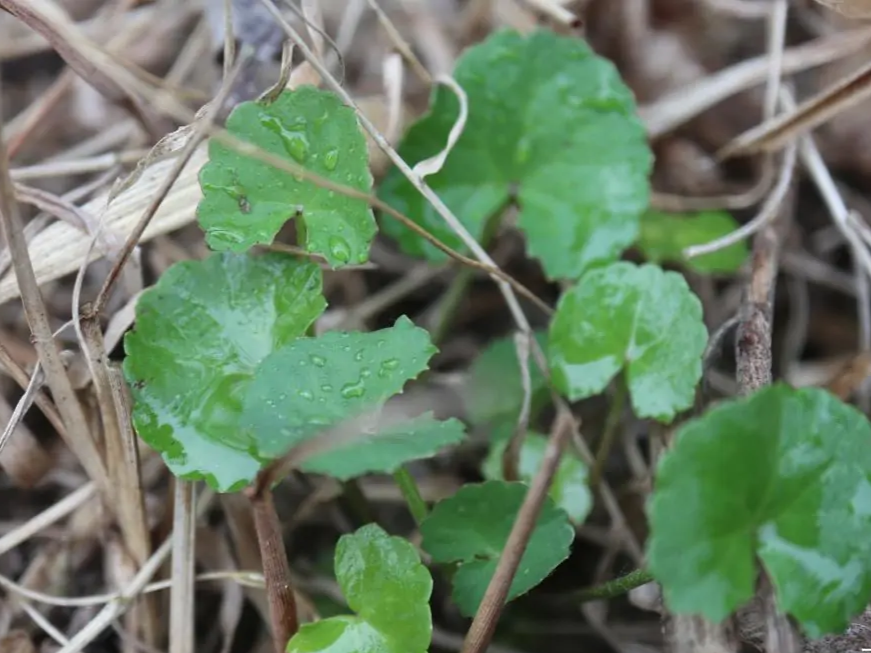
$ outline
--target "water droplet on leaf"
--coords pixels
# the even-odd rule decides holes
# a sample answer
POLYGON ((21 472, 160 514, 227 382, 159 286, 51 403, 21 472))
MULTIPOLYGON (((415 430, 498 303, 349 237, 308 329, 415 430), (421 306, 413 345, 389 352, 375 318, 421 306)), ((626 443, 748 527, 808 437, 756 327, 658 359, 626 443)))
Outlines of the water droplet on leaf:
MULTIPOLYGON (((280 137, 285 149, 290 156, 299 163, 303 163, 306 159, 308 154, 309 148, 307 137, 303 131, 291 130, 284 126, 280 120, 273 116, 264 115, 259 118, 262 125, 280 137)), ((294 126, 300 129, 304 128, 304 124, 296 123, 294 126)))
POLYGON ((318 367, 324 367, 327 361, 321 356, 314 354, 310 356, 311 363, 318 367))
POLYGON ((298 393, 299 396, 307 400, 313 400, 314 396, 312 392, 307 390, 300 390, 298 393))
POLYGON ((323 159, 324 167, 329 171, 333 171, 336 167, 338 162, 338 158, 339 154, 337 148, 330 148, 324 155, 323 159))
POLYGON ((329 239, 329 248, 333 257, 340 262, 347 263, 350 259, 351 252, 348 243, 342 238, 338 236, 331 236, 329 239))
POLYGON ((356 382, 345 384, 340 391, 342 396, 347 399, 357 398, 362 397, 365 393, 365 387, 362 378, 356 382))

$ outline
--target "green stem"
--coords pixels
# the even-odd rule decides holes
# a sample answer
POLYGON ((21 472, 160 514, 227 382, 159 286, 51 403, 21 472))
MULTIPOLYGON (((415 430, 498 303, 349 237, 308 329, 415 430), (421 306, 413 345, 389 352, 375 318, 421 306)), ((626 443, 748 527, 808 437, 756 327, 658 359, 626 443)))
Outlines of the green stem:
MULTIPOLYGON (((456 273, 442 299, 437 321, 431 332, 432 342, 437 345, 446 337, 456 315, 458 309, 465 297, 467 291, 477 272, 475 269, 464 266, 456 273)), ((497 232, 505 210, 509 206, 511 199, 501 206, 487 219, 481 239, 481 246, 486 248, 497 232)))
POLYGON ((608 412, 602 436, 597 449, 594 464, 590 476, 590 488, 596 489, 601 479, 606 461, 611 449, 622 415, 627 393, 625 381, 621 375, 616 381, 615 391, 608 412))
POLYGON ((359 484, 355 479, 351 479, 342 483, 343 492, 339 500, 346 513, 356 527, 375 522, 376 518, 375 512, 359 484))
POLYGON ((594 600, 604 600, 615 598, 627 593, 631 590, 653 581, 654 579, 650 572, 644 569, 638 569, 625 575, 595 586, 581 590, 573 594, 573 601, 582 603, 594 600))
POLYGON ((394 472, 393 477, 402 494, 418 527, 426 517, 428 513, 428 508, 421 494, 418 486, 414 478, 406 468, 402 466, 394 472))

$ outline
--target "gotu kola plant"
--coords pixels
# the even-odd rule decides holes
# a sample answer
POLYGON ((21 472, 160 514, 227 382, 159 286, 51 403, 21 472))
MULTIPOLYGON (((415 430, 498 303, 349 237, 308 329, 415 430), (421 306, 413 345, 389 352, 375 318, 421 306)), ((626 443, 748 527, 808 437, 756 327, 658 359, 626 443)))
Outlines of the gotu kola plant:
MULTIPOLYGON (((302 470, 348 480, 367 473, 394 473, 424 534, 422 546, 436 564, 451 565, 455 604, 466 615, 478 611, 545 441, 531 433, 521 449, 520 482, 506 482, 490 457, 485 483, 469 485, 428 512, 403 465, 463 440, 465 427, 456 420, 438 421, 427 413, 379 426, 378 413, 388 400, 426 369, 436 350, 427 332, 404 317, 379 332, 311 332, 325 306, 319 265, 284 254, 253 254, 250 246, 270 243, 286 220, 294 219, 300 243, 334 268, 365 261, 377 226, 368 205, 213 142, 200 177, 203 195, 198 214, 213 256, 174 265, 138 302, 136 330, 126 336, 125 372, 132 388, 136 429, 181 479, 201 479, 221 492, 244 490, 260 502, 280 477, 262 478, 286 452, 350 428, 353 437, 334 437, 328 449, 313 448, 299 463, 302 470)), ((549 277, 568 281, 546 334, 540 334, 553 385, 570 401, 596 396, 613 383, 625 388, 636 416, 669 423, 693 404, 707 338, 700 304, 679 272, 661 270, 658 260, 685 264, 678 251, 699 241, 699 218, 680 220, 648 213, 651 154, 630 93, 611 64, 597 56, 581 41, 541 31, 525 37, 506 30, 469 49, 458 61, 454 76, 469 97, 469 121, 442 169, 428 181, 473 234, 481 239, 510 203, 520 207, 519 228, 549 277), (652 261, 642 265, 617 260, 633 244, 652 261), (661 232, 680 224, 691 234, 664 240, 661 232)), ((670 608, 721 617, 745 599, 760 536, 768 547, 762 563, 786 570, 802 561, 806 569, 778 597, 812 634, 836 627, 870 592, 862 574, 851 584, 833 569, 853 569, 858 549, 809 534, 813 519, 852 492, 851 507, 836 513, 867 543, 870 488, 859 464, 870 447, 865 419, 830 397, 780 387, 717 409, 686 425, 659 469, 651 510, 650 568, 663 587, 670 608), (737 493, 732 484, 746 471, 737 455, 718 455, 734 430, 753 434, 753 420, 768 409, 765 454, 756 461, 760 473, 737 493), (834 472, 838 456, 825 429, 836 423, 853 449, 848 482, 834 472), (729 500, 748 503, 756 491, 766 491, 763 513, 721 515, 729 500), (801 600, 801 593, 820 590, 823 575, 833 608, 815 611, 801 600), (718 529, 709 533, 697 525, 721 523, 735 533, 735 549, 717 549, 718 529), (686 492, 713 500, 672 509, 686 492), (697 477, 716 465, 719 471, 699 486, 697 477), (692 552, 686 568, 679 566, 679 552, 692 552), (737 586, 722 580, 737 569, 737 586)), ((427 650, 431 633, 428 599, 433 580, 410 545, 370 524, 339 541, 335 572, 354 615, 276 631, 277 645, 290 651, 386 653, 427 650)), ((270 101, 244 102, 228 118, 228 131, 293 164, 360 192, 371 189, 365 141, 353 112, 330 93, 304 86, 270 101)), ((578 459, 565 459, 509 590, 510 600, 541 582, 569 554, 575 524, 583 523, 590 505, 585 468, 578 459)), ((441 150, 459 109, 455 96, 439 87, 429 113, 410 129, 399 150, 411 164, 441 150)), ((449 246, 462 246, 408 182, 393 169, 379 189, 380 196, 449 246)), ((502 400, 523 397, 523 389, 471 394, 473 420, 505 431, 516 424, 520 407, 502 400)), ((408 228, 386 220, 383 228, 409 254, 436 260, 443 255, 408 228)), ((475 377, 513 384, 499 369, 519 369, 512 347, 479 363, 475 377)), ((546 401, 547 375, 533 372, 535 410, 546 401)), ((697 271, 732 269, 741 253, 735 254, 697 271)))

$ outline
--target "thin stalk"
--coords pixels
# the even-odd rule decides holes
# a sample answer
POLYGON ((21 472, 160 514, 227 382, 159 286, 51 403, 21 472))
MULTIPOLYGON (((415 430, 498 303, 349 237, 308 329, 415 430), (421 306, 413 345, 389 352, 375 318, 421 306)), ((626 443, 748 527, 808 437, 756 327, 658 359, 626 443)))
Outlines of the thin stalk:
POLYGON ((284 653, 287 644, 299 628, 297 610, 288 561, 285 552, 280 522, 274 505, 271 487, 259 474, 258 479, 245 493, 251 504, 259 545, 270 612, 270 616, 275 653, 284 653))
MULTIPOLYGON (((465 297, 466 293, 474 278, 476 270, 464 265, 454 277, 443 297, 439 308, 437 321, 431 331, 432 342, 437 345, 444 340, 465 297)), ((504 204, 497 208, 487 220, 481 239, 481 246, 486 249, 499 229, 505 211, 510 204, 510 197, 504 204)))
POLYGON ((359 484, 355 479, 351 479, 342 483, 343 492, 340 501, 351 520, 355 523, 355 527, 359 527, 376 521, 375 513, 373 508, 359 484))
POLYGON ((636 588, 653 581, 654 579, 651 573, 645 569, 637 569, 625 575, 598 585, 578 591, 572 595, 573 602, 583 603, 587 601, 612 599, 623 595, 636 588))
POLYGON ((622 415, 627 393, 625 380, 622 376, 617 379, 613 398, 610 404, 604 428, 590 476, 590 488, 596 488, 601 480, 605 464, 613 443, 622 415))
POLYGON ((393 473, 393 477, 404 498, 418 527, 428 515, 428 508, 426 503, 413 476, 403 465, 393 473))

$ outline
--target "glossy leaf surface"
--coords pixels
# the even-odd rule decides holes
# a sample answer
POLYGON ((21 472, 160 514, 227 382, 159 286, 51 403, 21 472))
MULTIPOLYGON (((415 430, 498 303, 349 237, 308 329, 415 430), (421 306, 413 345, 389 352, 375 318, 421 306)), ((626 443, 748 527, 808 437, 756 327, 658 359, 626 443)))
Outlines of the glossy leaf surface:
POLYGON ((649 552, 649 567, 663 587, 667 603, 674 612, 700 613, 717 622, 753 596, 757 575, 755 556, 759 556, 774 584, 779 609, 795 617, 809 636, 842 631, 852 617, 864 609, 871 595, 871 429, 863 414, 820 389, 794 389, 778 384, 747 398, 725 402, 680 428, 672 449, 660 460, 650 512, 652 534, 649 552))
MULTIPOLYGON (((469 116, 464 130, 440 172, 426 180, 478 240, 489 218, 511 201, 520 205, 519 227, 526 235, 528 252, 539 259, 551 278, 577 278, 590 266, 615 259, 637 237, 640 215, 648 206, 652 154, 631 93, 611 62, 596 55, 583 40, 540 30, 527 37, 511 31, 501 31, 465 51, 455 67, 454 76, 468 96, 469 116)), ((444 86, 435 88, 429 113, 411 127, 400 147, 400 155, 412 164, 440 152, 459 113, 459 99, 444 86)), ((396 168, 390 172, 380 188, 380 196, 450 246, 463 250, 462 242, 396 168)), ((445 255, 393 219, 385 219, 383 227, 410 254, 442 261, 445 255)))
MULTIPOLYGON (((299 240, 311 252, 323 255, 333 268, 367 261, 369 246, 377 230, 373 214, 366 200, 353 199, 322 187, 247 155, 240 154, 213 138, 209 143, 209 161, 200 171, 200 184, 204 194, 197 211, 209 246, 217 250, 244 251, 256 244, 269 244, 286 221, 295 218, 299 240)), ((330 180, 366 193, 371 192, 372 179, 369 167, 367 146, 353 110, 343 104, 335 94, 304 85, 296 90, 283 92, 273 103, 250 101, 239 104, 228 117, 226 128, 232 135, 330 180)))
POLYGON ((682 276, 673 272, 666 272, 654 265, 637 266, 627 262, 619 262, 591 271, 562 296, 550 328, 548 354, 554 382, 561 391, 573 401, 599 394, 621 370, 625 370, 633 407, 638 417, 651 417, 667 422, 678 412, 691 406, 702 369, 702 357, 707 341, 707 331, 702 319, 702 306, 682 276))
POLYGON ((432 589, 432 579, 413 545, 403 538, 390 536, 375 524, 370 524, 349 535, 340 537, 335 556, 336 577, 349 606, 356 614, 352 616, 337 616, 304 625, 288 644, 287 653, 426 653, 430 644, 432 628, 429 600, 432 589))
POLYGON ((226 253, 214 255, 202 261, 186 261, 175 265, 163 274, 157 284, 144 292, 138 303, 135 330, 126 335, 124 369, 134 400, 133 420, 138 434, 153 448, 160 452, 173 473, 185 479, 205 479, 214 488, 223 492, 250 482, 266 457, 253 439, 243 434, 239 423, 245 391, 261 361, 273 351, 300 337, 326 307, 321 291, 321 270, 315 265, 279 253, 256 257, 226 253))

